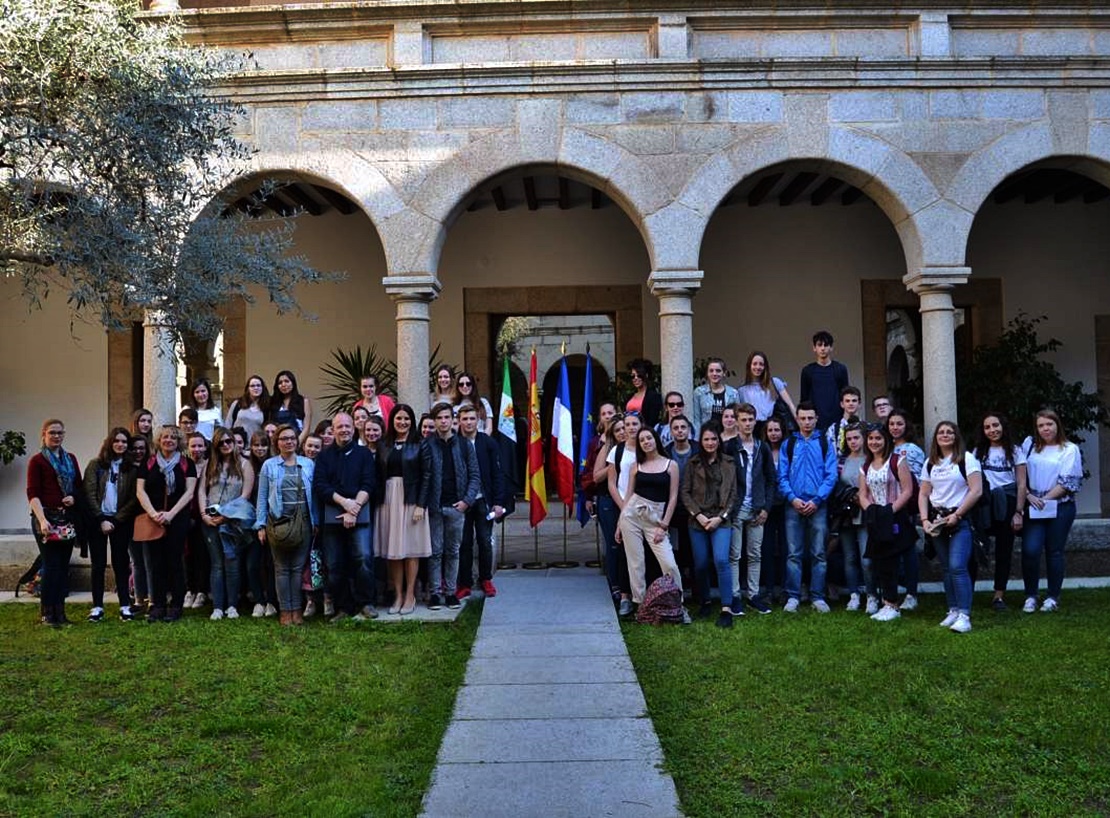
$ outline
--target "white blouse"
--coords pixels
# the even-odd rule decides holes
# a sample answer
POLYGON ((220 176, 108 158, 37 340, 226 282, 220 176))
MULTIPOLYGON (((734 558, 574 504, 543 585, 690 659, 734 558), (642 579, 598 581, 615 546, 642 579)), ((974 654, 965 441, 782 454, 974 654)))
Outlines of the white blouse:
MULTIPOLYGON (((968 484, 957 463, 950 457, 933 466, 927 461, 923 467, 921 479, 930 483, 931 489, 929 500, 934 508, 958 508, 965 498, 969 490, 968 484)), ((966 452, 964 460, 965 470, 968 476, 981 471, 980 463, 971 452, 966 452)))
POLYGON ((1081 487, 1083 479, 1083 468, 1080 450, 1074 443, 1067 442, 1062 445, 1054 445, 1046 446, 1039 452, 1034 449, 1032 438, 1027 438, 1022 447, 1027 454, 1028 483, 1030 492, 1038 497, 1045 496, 1055 485, 1062 485, 1070 495, 1060 498, 1061 502, 1069 501, 1081 487))

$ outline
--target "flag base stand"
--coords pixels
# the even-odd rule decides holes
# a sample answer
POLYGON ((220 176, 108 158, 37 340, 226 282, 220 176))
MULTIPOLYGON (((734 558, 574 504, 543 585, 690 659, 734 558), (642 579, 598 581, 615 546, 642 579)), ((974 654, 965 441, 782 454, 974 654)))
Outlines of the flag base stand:
POLYGON ((517 564, 512 562, 500 562, 496 564, 497 570, 513 570, 517 568, 517 564))
POLYGON ((538 528, 533 528, 534 536, 534 561, 522 563, 520 567, 525 570, 542 570, 548 567, 546 563, 539 561, 538 532, 538 528))
MULTIPOLYGON (((499 549, 504 556, 505 532, 505 519, 503 515, 499 520, 500 526, 499 549)), ((496 563, 496 570, 513 570, 517 568, 517 563, 505 560, 502 560, 496 563)))
POLYGON ((600 527, 595 516, 595 539, 596 559, 586 561, 584 564, 586 568, 601 568, 603 564, 600 547, 600 527))
POLYGON ((574 561, 563 560, 561 561, 556 561, 549 564, 549 567, 561 569, 574 568, 579 566, 580 562, 574 561))

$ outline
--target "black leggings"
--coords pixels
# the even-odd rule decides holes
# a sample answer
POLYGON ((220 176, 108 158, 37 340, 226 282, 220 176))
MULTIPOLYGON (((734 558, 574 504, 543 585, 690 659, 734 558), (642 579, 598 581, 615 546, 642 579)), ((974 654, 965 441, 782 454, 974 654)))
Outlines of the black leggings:
POLYGON ((118 600, 121 607, 131 606, 131 599, 129 591, 130 565, 129 545, 131 538, 132 524, 114 521, 115 529, 107 535, 100 530, 101 521, 92 521, 89 526, 88 538, 91 564, 91 587, 94 607, 104 607, 105 577, 110 545, 111 562, 118 600))

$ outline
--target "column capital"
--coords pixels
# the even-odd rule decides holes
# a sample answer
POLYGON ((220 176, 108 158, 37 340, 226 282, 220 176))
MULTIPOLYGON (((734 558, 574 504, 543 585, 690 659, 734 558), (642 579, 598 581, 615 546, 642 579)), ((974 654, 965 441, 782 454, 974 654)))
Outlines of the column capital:
POLYGON ((430 302, 436 299, 442 288, 436 276, 427 274, 401 274, 382 277, 382 282, 388 296, 395 301, 419 301, 430 302))
POLYGON ((926 292, 934 292, 944 290, 951 290, 954 286, 967 283, 971 273, 971 267, 952 267, 925 267, 905 276, 903 281, 907 288, 920 295, 926 292))
POLYGON ((700 270, 656 270, 651 273, 648 281, 650 289, 653 295, 658 296, 671 294, 693 296, 700 288, 705 273, 700 270))

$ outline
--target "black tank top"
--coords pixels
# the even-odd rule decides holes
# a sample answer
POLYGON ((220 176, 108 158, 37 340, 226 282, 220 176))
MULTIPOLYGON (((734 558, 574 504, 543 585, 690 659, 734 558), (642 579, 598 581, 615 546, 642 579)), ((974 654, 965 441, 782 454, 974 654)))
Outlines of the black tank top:
POLYGON ((633 492, 647 501, 665 503, 669 500, 670 492, 670 478, 669 471, 665 470, 662 472, 654 473, 638 471, 633 492))

